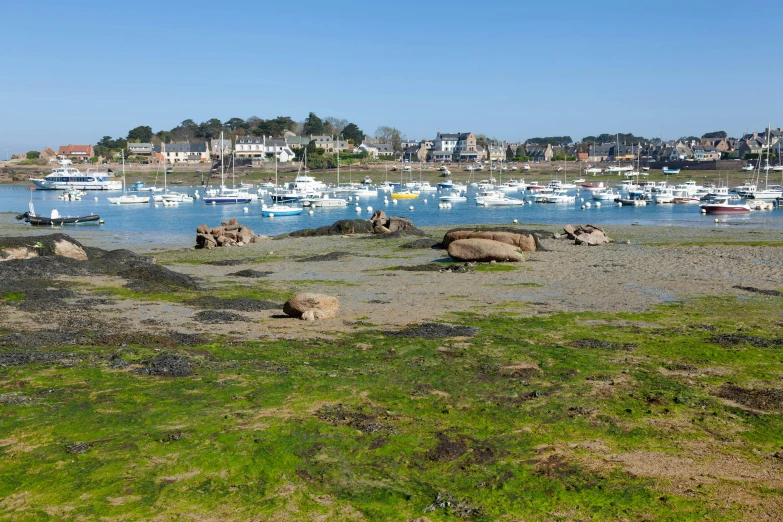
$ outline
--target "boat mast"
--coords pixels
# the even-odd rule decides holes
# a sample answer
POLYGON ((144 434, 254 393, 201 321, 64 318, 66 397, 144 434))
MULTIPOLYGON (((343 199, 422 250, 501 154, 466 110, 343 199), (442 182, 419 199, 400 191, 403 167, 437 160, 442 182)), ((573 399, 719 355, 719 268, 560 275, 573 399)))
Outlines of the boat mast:
POLYGON ((771 144, 770 141, 771 126, 771 122, 768 123, 767 138, 767 153, 765 169, 766 173, 765 178, 765 190, 769 189, 768 188, 768 178, 770 165, 769 160, 771 144))
POLYGON ((125 195, 126 191, 126 181, 125 174, 124 153, 124 148, 121 152, 122 162, 123 182, 123 195, 125 195))
MULTIPOLYGON (((224 184, 224 163, 223 148, 221 145, 221 157, 220 155, 221 161, 221 190, 223 190, 225 185, 224 184)), ((223 135, 222 131, 221 134, 221 144, 222 146, 223 135)))

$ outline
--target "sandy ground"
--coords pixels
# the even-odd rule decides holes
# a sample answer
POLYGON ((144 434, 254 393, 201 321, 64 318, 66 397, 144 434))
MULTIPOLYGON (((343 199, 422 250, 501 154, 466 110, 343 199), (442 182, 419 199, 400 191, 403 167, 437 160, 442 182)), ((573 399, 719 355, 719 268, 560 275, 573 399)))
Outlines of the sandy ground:
MULTIPOLYGON (((398 246, 415 238, 383 240, 344 236, 275 239, 237 249, 182 252, 180 260, 238 258, 244 261, 239 267, 186 263, 168 265, 174 270, 197 277, 206 288, 218 288, 226 284, 240 284, 287 293, 307 291, 337 296, 341 303, 339 317, 316 323, 287 319, 277 310, 239 312, 250 321, 225 324, 201 324, 193 319, 198 308, 155 300, 119 300, 97 307, 96 321, 109 321, 135 331, 159 331, 161 327, 180 332, 220 333, 243 339, 310 337, 362 328, 356 321, 392 328, 427 321, 449 321, 451 313, 509 309, 509 313, 526 316, 560 311, 639 312, 661 303, 693 297, 724 295, 751 295, 737 286, 779 291, 783 285, 783 248, 775 246, 709 245, 705 246, 676 246, 681 243, 707 239, 726 241, 783 241, 780 230, 707 229, 626 226, 606 230, 619 243, 596 247, 580 247, 564 240, 543 240, 545 250, 528 254, 526 261, 505 272, 415 272, 389 269, 449 260, 445 251, 438 249, 402 249, 398 246), (245 269, 272 272, 263 279, 240 278, 228 274, 245 269), (305 258, 337 252, 343 254, 339 260, 309 260, 305 258)), ((33 314, 5 305, 4 326, 17 330, 40 324, 33 314)), ((98 286, 122 286, 125 281, 91 278, 88 283, 98 286)), ((442 238, 442 229, 427 229, 432 238, 442 238)), ((113 247, 102 242, 94 246, 113 247)), ((90 246, 89 238, 79 238, 90 246)))

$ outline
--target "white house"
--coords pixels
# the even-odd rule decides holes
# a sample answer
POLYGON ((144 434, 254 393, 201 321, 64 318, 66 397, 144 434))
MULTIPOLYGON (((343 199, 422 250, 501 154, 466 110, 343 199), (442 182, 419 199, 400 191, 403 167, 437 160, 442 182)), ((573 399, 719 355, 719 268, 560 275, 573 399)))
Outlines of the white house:
POLYGON ((159 154, 159 159, 165 159, 168 164, 187 163, 203 163, 209 161, 209 147, 206 142, 196 143, 189 143, 164 143, 159 146, 155 145, 155 152, 159 154))
POLYGON ((235 155, 239 158, 247 158, 256 161, 274 160, 277 156, 277 161, 283 163, 294 160, 294 153, 284 138, 277 138, 262 136, 260 137, 238 137, 235 146, 235 155))

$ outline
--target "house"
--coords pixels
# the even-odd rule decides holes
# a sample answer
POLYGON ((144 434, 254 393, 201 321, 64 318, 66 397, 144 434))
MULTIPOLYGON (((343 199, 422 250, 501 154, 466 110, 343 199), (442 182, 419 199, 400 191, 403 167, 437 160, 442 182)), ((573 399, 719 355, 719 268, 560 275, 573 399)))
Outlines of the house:
POLYGON ((154 150, 157 154, 158 158, 165 161, 170 164, 187 163, 206 163, 209 159, 209 147, 206 142, 192 143, 187 142, 183 143, 165 143, 155 146, 154 150))
POLYGON ((59 146, 58 155, 63 158, 74 159, 85 161, 94 156, 93 145, 74 145, 70 144, 65 146, 59 146))
POLYGON ((710 145, 695 145, 692 150, 694 155, 694 158, 699 161, 715 161, 720 159, 721 153, 712 146, 710 145))
POLYGON ((636 145, 615 144, 611 147, 609 161, 635 160, 639 151, 639 147, 636 145))
POLYGON ((317 135, 319 136, 310 135, 310 142, 315 142, 317 147, 325 149, 326 152, 342 152, 350 149, 347 140, 336 139, 330 135, 317 135))
POLYGON ((295 155, 285 138, 280 138, 261 136, 250 137, 246 136, 236 138, 235 151, 236 157, 250 159, 255 162, 274 161, 276 157, 278 162, 285 163, 293 160, 295 155))
POLYGON ((476 139, 475 135, 471 132, 465 133, 441 133, 439 132, 433 142, 431 149, 433 161, 449 161, 472 162, 478 160, 478 153, 476 139), (449 160, 435 159, 436 158, 445 158, 448 156, 443 153, 451 153, 449 160))
POLYGON ((357 148, 361 152, 368 152, 370 156, 374 158, 381 157, 385 157, 394 156, 394 150, 392 144, 380 143, 370 143, 364 142, 357 148))
POLYGON ((674 147, 677 152, 678 156, 680 160, 690 159, 693 158, 693 151, 690 146, 682 142, 678 142, 674 147))
POLYGON ((488 144, 488 157, 490 161, 497 161, 505 159, 506 151, 505 144, 495 143, 493 144, 488 144))
POLYGON ((291 135, 286 134, 285 139, 289 147, 293 150, 297 150, 302 148, 306 148, 310 142, 310 138, 301 136, 291 135))
POLYGON ((530 157, 532 162, 547 162, 551 161, 553 154, 553 148, 551 144, 541 144, 529 143, 525 145, 526 156, 530 157))
POLYGON ((430 149, 427 149, 425 143, 421 142, 407 148, 402 151, 403 158, 407 158, 413 161, 418 161, 423 162, 432 160, 429 156, 430 149))
POLYGON ((505 153, 506 160, 512 160, 516 158, 517 156, 517 151, 519 148, 519 144, 517 143, 513 143, 507 145, 505 153))
POLYGON ((128 143, 127 146, 130 155, 137 156, 151 156, 153 152, 153 145, 150 143, 128 143))
POLYGON ((50 163, 56 161, 57 159, 56 157, 57 155, 54 150, 49 147, 45 147, 43 151, 41 151, 40 156, 38 157, 47 159, 50 163))
POLYGON ((587 160, 593 162, 597 162, 608 161, 612 154, 613 144, 605 144, 597 145, 593 144, 588 146, 588 153, 587 160))
POLYGON ((233 150, 232 143, 231 139, 224 137, 221 145, 221 139, 212 139, 210 147, 213 158, 214 157, 220 158, 221 154, 221 150, 223 156, 230 156, 233 150))
POLYGON ((452 160, 453 152, 449 150, 448 151, 444 150, 436 150, 434 146, 433 148, 429 153, 429 158, 434 162, 451 162, 452 160))
POLYGON ((766 149, 766 143, 757 138, 753 138, 747 139, 743 138, 740 143, 737 149, 738 154, 741 158, 745 158, 750 154, 759 154, 766 149))

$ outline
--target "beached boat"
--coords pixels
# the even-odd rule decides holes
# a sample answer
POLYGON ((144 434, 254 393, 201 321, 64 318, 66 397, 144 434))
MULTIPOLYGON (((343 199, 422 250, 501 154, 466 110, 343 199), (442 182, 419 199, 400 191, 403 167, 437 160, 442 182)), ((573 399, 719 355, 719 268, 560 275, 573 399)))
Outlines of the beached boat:
POLYGON ((100 223, 100 218, 97 214, 92 214, 85 216, 78 216, 74 217, 68 216, 61 216, 57 209, 52 209, 49 217, 39 216, 35 213, 32 201, 29 201, 29 211, 16 216, 16 220, 23 220, 33 226, 51 226, 74 225, 89 223, 100 223))
POLYGON ((668 166, 664 166, 662 169, 662 173, 666 175, 674 175, 679 174, 681 169, 673 168, 669 168, 668 166))

